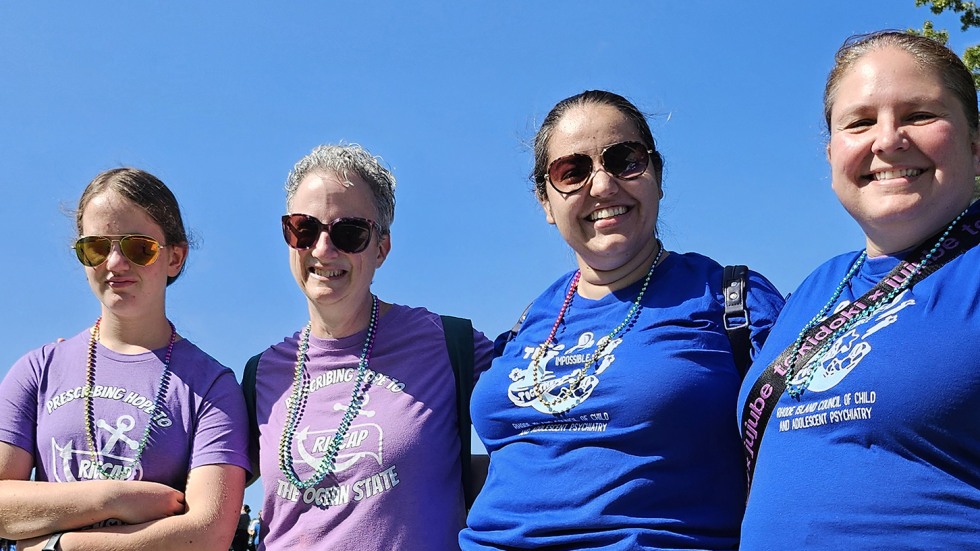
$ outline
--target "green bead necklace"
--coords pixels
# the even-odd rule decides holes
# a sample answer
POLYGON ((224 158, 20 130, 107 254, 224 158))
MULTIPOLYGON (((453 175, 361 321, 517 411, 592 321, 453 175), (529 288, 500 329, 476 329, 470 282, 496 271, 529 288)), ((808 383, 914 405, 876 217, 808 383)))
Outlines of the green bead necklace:
MULTIPOLYGON (((98 341, 101 316, 92 327, 88 351, 86 378, 86 384, 83 390, 85 414, 85 434, 88 447, 94 458, 97 470, 104 478, 112 480, 120 480, 124 478, 121 470, 119 475, 115 475, 112 471, 106 468, 95 445, 95 417, 92 396, 95 386, 96 360, 96 345, 98 341)), ((164 364, 153 407, 149 414, 149 418, 132 462, 134 466, 138 465, 149 442, 149 437, 154 419, 157 412, 163 409, 163 404, 169 386, 170 372, 169 367, 177 334, 174 325, 168 321, 171 331, 170 341, 164 360, 164 364)))
POLYGON ((372 295, 372 307, 370 320, 358 367, 350 402, 333 437, 329 442, 325 453, 311 477, 305 481, 300 480, 294 469, 292 447, 297 427, 309 393, 304 387, 303 380, 312 324, 308 323, 304 329, 298 345, 292 389, 287 407, 287 420, 281 436, 279 450, 279 468, 293 486, 304 490, 320 483, 334 469, 336 457, 353 421, 359 413, 364 401, 364 384, 375 339, 379 315, 379 302, 376 296, 372 295))
POLYGON ((965 209, 949 224, 930 250, 915 266, 912 271, 899 286, 893 289, 883 298, 850 319, 827 338, 824 344, 803 368, 809 370, 804 380, 798 384, 790 382, 797 372, 796 363, 806 333, 821 322, 840 297, 844 290, 867 259, 867 252, 863 251, 853 264, 836 288, 830 299, 810 321, 801 330, 794 344, 786 376, 787 393, 798 402, 805 391, 811 384, 823 356, 838 339, 862 320, 870 317, 884 306, 891 303, 893 299, 908 288, 914 278, 929 262, 955 226, 969 209, 965 209))
POLYGON ((553 343, 558 329, 575 295, 581 275, 580 270, 574 275, 560 311, 547 339, 536 348, 532 360, 532 368, 533 389, 537 398, 552 414, 559 415, 566 413, 581 403, 585 397, 578 391, 588 371, 593 368, 603 352, 613 340, 627 333, 634 325, 642 308, 641 303, 653 274, 663 255, 664 249, 661 241, 657 238, 658 252, 650 267, 639 292, 623 321, 607 335, 599 339, 595 350, 583 366, 578 371, 574 380, 560 389, 557 397, 553 400, 548 398, 550 388, 542 384, 546 369, 541 368, 540 361, 553 343), (557 407, 562 402, 565 407, 557 407))

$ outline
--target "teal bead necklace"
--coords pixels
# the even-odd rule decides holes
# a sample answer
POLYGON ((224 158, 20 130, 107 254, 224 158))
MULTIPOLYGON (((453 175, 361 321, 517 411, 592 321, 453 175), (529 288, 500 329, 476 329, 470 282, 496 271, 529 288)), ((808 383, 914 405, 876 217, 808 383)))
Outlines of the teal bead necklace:
POLYGON ((540 361, 552 344, 558 329, 575 295, 581 275, 580 270, 575 273, 559 313, 547 339, 535 349, 532 361, 532 371, 533 389, 537 398, 552 414, 559 415, 566 413, 581 403, 584 398, 578 391, 588 371, 594 368, 602 353, 614 339, 624 335, 633 327, 642 308, 641 303, 653 274, 663 255, 664 249, 661 241, 657 238, 658 252, 650 267, 639 292, 624 320, 607 335, 599 340, 595 350, 567 387, 561 388, 557 397, 553 400, 548 398, 550 388, 542 384, 545 369, 541 368, 540 361), (556 406, 563 403, 564 407, 556 406))
POLYGON ((326 451, 311 477, 304 481, 300 480, 294 469, 292 447, 297 427, 309 393, 304 387, 303 380, 311 330, 311 322, 305 326, 298 347, 292 389, 287 407, 287 420, 281 436, 279 450, 279 468, 293 486, 304 490, 320 483, 334 469, 336 457, 353 421, 359 413, 364 401, 364 384, 375 339, 379 315, 379 302, 376 296, 372 295, 372 307, 370 320, 358 367, 350 402, 334 435, 328 444, 326 451))
POLYGON ((827 338, 825 342, 804 368, 809 370, 804 380, 797 385, 791 382, 797 371, 796 364, 806 333, 821 322, 840 297, 867 258, 867 252, 863 251, 850 268, 836 288, 830 299, 810 321, 801 330, 794 344, 786 377, 787 394, 799 401, 815 376, 822 357, 842 335, 846 333, 860 321, 870 317, 884 306, 891 303, 893 299, 909 287, 914 277, 927 265, 954 227, 966 213, 967 209, 959 214, 946 228, 926 255, 917 263, 909 276, 905 278, 901 285, 893 289, 883 298, 850 319, 827 338))
MULTIPOLYGON (((112 470, 106 468, 95 445, 95 436, 94 421, 95 417, 92 396, 95 386, 96 360, 96 345, 98 341, 101 316, 95 323, 91 331, 88 353, 86 375, 86 384, 83 390, 85 413, 85 433, 88 447, 94 458, 97 470, 105 479, 120 480, 124 478, 122 469, 119 475, 115 475, 112 470)), ((164 360, 164 364, 152 410, 132 462, 134 466, 138 465, 148 444, 151 429, 156 413, 163 408, 163 404, 169 386, 170 372, 169 367, 177 334, 174 325, 168 321, 171 331, 170 341, 164 360)))

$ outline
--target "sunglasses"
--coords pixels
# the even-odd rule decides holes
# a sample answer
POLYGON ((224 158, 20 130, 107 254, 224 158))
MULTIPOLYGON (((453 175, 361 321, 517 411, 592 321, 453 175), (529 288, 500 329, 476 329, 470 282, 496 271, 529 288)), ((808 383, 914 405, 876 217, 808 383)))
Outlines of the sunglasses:
MULTIPOLYGON (((646 170, 654 150, 638 142, 627 141, 606 146, 599 155, 600 166, 609 174, 620 180, 632 180, 643 174, 646 170)), ((554 159, 548 166, 547 178, 554 189, 561 193, 572 193, 582 188, 595 172, 592 157, 583 153, 575 153, 554 159)))
POLYGON ((96 235, 80 237, 73 246, 79 261, 84 265, 90 267, 96 267, 106 262, 111 252, 114 243, 119 243, 120 251, 131 262, 140 266, 148 266, 154 263, 158 258, 160 249, 163 245, 149 236, 133 234, 134 235, 110 236, 102 236, 96 235))
POLYGON ((381 228, 374 221, 353 217, 343 217, 335 219, 327 224, 312 216, 304 214, 287 214, 282 217, 283 234, 286 242, 291 248, 302 250, 314 247, 319 237, 320 233, 325 231, 336 248, 345 253, 354 254, 364 251, 370 243, 372 227, 380 236, 381 228))

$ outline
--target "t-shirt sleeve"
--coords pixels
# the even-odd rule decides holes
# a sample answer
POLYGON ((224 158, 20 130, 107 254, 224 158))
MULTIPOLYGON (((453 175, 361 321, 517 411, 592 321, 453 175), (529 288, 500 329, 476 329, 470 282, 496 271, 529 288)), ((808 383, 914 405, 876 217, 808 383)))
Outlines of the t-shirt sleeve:
POLYGON ((200 466, 218 464, 229 464, 241 467, 247 471, 251 470, 247 454, 249 426, 247 420, 243 395, 232 371, 224 369, 211 386, 203 398, 197 418, 197 428, 194 435, 194 444, 190 465, 191 469, 200 466))
POLYGON ((749 313, 750 337, 752 345, 751 357, 754 359, 768 337, 770 331, 785 303, 785 299, 772 283, 763 276, 750 270, 747 284, 746 297, 746 308, 749 313))
POLYGON ((474 383, 479 380, 482 373, 489 369, 492 360, 494 356, 494 343, 489 340, 484 334, 478 331, 474 330, 474 383))
POLYGON ((38 360, 42 357, 42 350, 35 350, 21 357, 11 368, 0 384, 0 441, 22 448, 32 455, 36 456, 36 435, 40 369, 38 360))

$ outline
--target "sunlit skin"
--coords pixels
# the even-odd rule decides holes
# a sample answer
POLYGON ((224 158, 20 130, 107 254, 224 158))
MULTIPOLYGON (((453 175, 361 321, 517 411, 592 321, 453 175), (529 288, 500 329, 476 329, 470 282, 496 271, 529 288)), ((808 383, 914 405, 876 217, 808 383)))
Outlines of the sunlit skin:
POLYGON ((971 131, 962 104, 945 87, 935 70, 919 67, 912 56, 899 48, 889 46, 866 53, 842 76, 831 112, 831 133, 827 151, 832 173, 832 186, 843 206, 861 226, 867 237, 867 249, 870 256, 894 253, 910 248, 943 228, 970 203, 975 177, 980 171, 980 142, 971 131))
POLYGON ((546 197, 541 200, 547 221, 555 225, 564 239, 575 252, 579 269, 582 275, 578 291, 584 297, 598 298, 635 282, 646 273, 658 250, 654 235, 661 195, 659 183, 652 162, 641 176, 631 180, 619 180, 600 168, 598 156, 605 146, 624 141, 643 141, 635 126, 614 107, 595 104, 570 108, 554 127, 548 146, 548 162, 565 155, 583 153, 592 156, 594 167, 599 168, 582 189, 570 194, 562 194, 546 183, 546 197))
MULTIPOLYGON (((290 267, 296 281, 307 297, 313 334, 323 338, 339 338, 351 335, 366 328, 370 319, 371 303, 371 283, 375 272, 383 263, 389 253, 391 244, 389 235, 381 236, 372 230, 371 242, 365 250, 355 254, 345 253, 334 246, 326 232, 321 232, 314 247, 304 250, 289 249, 290 267)), ((345 179, 331 172, 313 172, 303 178, 289 206, 289 212, 311 215, 326 223, 341 217, 356 217, 377 221, 377 212, 370 186, 355 174, 351 174, 345 179)))
POLYGON ((110 189, 93 197, 84 208, 82 219, 82 235, 119 235, 138 234, 150 236, 162 244, 157 260, 149 266, 140 266, 131 262, 121 253, 118 241, 114 243, 108 259, 100 266, 83 268, 91 289, 102 305, 102 324, 100 328, 100 343, 119 352, 132 354, 165 346, 169 342, 171 330, 166 320, 165 301, 167 278, 177 276, 186 258, 187 244, 167 244, 161 227, 139 206, 110 189))

